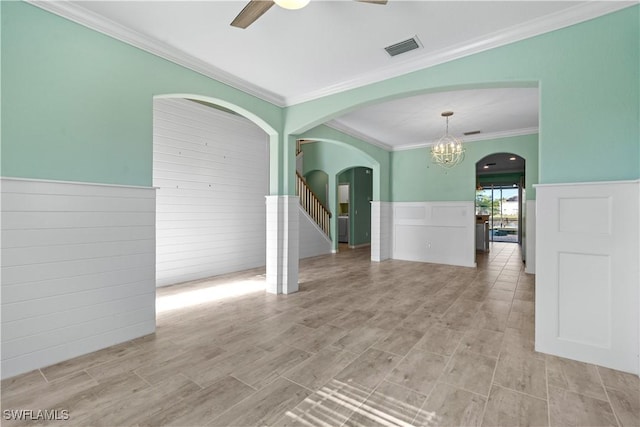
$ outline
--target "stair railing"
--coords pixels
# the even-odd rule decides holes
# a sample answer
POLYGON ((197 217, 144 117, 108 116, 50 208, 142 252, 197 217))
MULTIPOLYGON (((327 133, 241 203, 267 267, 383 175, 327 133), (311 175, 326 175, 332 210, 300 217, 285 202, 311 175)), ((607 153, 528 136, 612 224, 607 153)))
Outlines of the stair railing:
POLYGON ((328 236, 330 236, 330 223, 331 213, 320 201, 318 197, 308 185, 300 173, 296 172, 296 191, 300 199, 300 203, 303 208, 323 231, 328 236))

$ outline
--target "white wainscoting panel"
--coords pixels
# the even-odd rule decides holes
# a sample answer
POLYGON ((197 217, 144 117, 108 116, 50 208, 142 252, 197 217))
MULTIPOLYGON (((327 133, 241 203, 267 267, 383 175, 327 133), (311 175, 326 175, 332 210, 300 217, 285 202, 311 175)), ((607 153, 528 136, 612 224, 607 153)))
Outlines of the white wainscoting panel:
POLYGON ((475 267, 475 219, 473 202, 394 202, 392 215, 393 227, 392 235, 393 241, 393 247, 392 258, 397 259, 475 267))
POLYGON ((155 189, 147 188, 2 178, 1 285, 2 377, 6 378, 68 359, 151 333, 155 330, 155 189))
POLYGON ((299 204, 299 257, 300 259, 332 253, 332 242, 316 223, 299 204))
POLYGON ((268 192, 269 173, 268 142, 266 133, 248 119, 183 99, 155 99, 154 104, 153 185, 157 188, 157 286, 163 286, 266 265, 266 214, 264 197, 268 192))
POLYGON ((537 185, 536 238, 536 350, 629 372, 638 373, 640 344, 639 335, 639 299, 640 275, 637 264, 640 254, 640 201, 638 181, 537 185))
POLYGON ((371 260, 378 262, 391 258, 393 242, 392 236, 393 228, 393 210, 392 203, 379 201, 371 201, 371 260))
POLYGON ((536 270, 536 200, 526 200, 526 238, 524 243, 526 246, 526 257, 525 272, 529 274, 535 274, 536 270))

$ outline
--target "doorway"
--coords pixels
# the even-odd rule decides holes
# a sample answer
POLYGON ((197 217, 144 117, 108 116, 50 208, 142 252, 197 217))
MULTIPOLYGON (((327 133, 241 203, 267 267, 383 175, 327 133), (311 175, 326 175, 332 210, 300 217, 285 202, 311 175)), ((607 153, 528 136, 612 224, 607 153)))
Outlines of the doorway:
POLYGON ((525 160, 520 156, 509 153, 497 153, 485 157, 476 163, 476 195, 475 199, 476 211, 476 217, 488 227, 488 238, 489 242, 523 243, 523 205, 525 182, 525 160))
POLYGON ((499 242, 520 243, 520 214, 519 197, 520 187, 516 184, 509 186, 496 186, 492 185, 488 188, 484 187, 476 191, 476 215, 488 216, 489 238, 491 242, 499 242))
POLYGON ((371 202, 373 198, 373 172, 371 168, 363 167, 356 167, 345 170, 337 176, 338 201, 338 217, 339 243, 347 243, 349 248, 353 248, 370 245, 371 241, 371 202))

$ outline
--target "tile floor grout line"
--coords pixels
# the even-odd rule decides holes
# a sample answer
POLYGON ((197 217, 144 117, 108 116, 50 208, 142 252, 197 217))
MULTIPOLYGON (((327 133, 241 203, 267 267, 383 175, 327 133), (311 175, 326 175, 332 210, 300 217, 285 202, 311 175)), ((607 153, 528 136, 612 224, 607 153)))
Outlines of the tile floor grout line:
POLYGON ((486 412, 487 407, 491 396, 491 391, 495 384, 495 377, 500 361, 500 357, 502 353, 502 346, 505 336, 503 332, 502 340, 500 344, 500 349, 498 353, 492 376, 486 401, 485 402, 480 420, 481 424, 483 423, 486 412))
POLYGON ((412 419, 412 424, 416 424, 414 422, 422 412, 425 405, 431 396, 431 395, 437 386, 438 382, 442 382, 443 384, 449 384, 441 380, 448 367, 453 359, 454 355, 462 344, 462 338, 458 343, 456 347, 449 356, 444 356, 449 358, 448 359, 445 365, 440 373, 436 379, 432 388, 428 394, 413 420, 412 419))
MULTIPOLYGON (((358 406, 340 426, 341 427, 345 426, 345 425, 357 410, 361 408, 364 404, 374 393, 377 389, 380 384, 385 380, 383 379, 377 384, 367 396, 367 397, 363 399, 361 403, 358 406)), ((334 378, 332 379, 335 379, 335 375, 334 378)))
POLYGON ((154 385, 152 384, 137 372, 137 369, 129 372, 131 373, 139 378, 150 387, 154 388, 154 385))
POLYGON ((543 397, 533 395, 522 391, 511 388, 496 382, 494 382, 493 385, 511 392, 514 392, 521 395, 536 399, 537 400, 545 401, 546 403, 546 399, 542 398, 543 397))
POLYGON ((611 401, 606 385, 605 385, 599 370, 597 366, 594 365, 599 379, 600 379, 601 386, 603 387, 608 402, 615 419, 618 425, 618 427, 623 427, 620 421, 618 414, 617 414, 615 409, 611 402, 611 401))
POLYGON ((42 368, 38 369, 38 370, 40 374, 43 378, 44 379, 46 384, 47 384, 51 381, 48 381, 48 380, 42 371, 42 368))

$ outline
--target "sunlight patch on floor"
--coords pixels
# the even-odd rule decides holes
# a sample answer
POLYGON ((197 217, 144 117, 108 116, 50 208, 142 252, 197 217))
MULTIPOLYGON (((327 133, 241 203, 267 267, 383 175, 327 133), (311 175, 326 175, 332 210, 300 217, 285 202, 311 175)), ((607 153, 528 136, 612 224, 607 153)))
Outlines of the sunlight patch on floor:
POLYGON ((157 297, 156 302, 156 313, 161 313, 227 299, 265 291, 266 285, 264 281, 248 280, 234 281, 223 284, 219 284, 204 288, 184 291, 167 295, 157 297))

